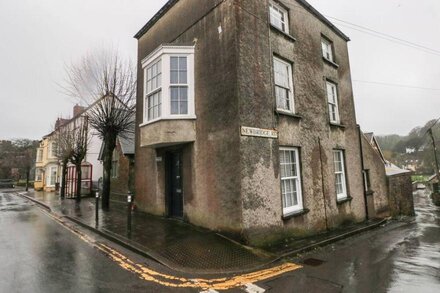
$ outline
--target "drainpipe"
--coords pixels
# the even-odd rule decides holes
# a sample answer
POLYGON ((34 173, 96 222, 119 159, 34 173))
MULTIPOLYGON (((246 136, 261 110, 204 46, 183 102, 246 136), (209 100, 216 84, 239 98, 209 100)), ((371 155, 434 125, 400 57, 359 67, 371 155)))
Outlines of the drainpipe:
POLYGON ((325 194, 325 188, 324 173, 323 160, 322 151, 321 140, 319 136, 318 138, 319 154, 320 158, 321 174, 322 191, 324 208, 325 222, 327 232, 329 230, 328 225, 327 208, 325 194))
POLYGON ((359 144, 360 149, 361 169, 362 180, 363 186, 364 199, 365 207, 366 219, 368 222, 369 218, 368 205, 367 198, 366 185, 364 177, 364 169, 365 171, 364 162, 364 157, 362 145, 362 136, 361 138, 362 133, 361 130, 360 125, 357 125, 358 130, 359 144))

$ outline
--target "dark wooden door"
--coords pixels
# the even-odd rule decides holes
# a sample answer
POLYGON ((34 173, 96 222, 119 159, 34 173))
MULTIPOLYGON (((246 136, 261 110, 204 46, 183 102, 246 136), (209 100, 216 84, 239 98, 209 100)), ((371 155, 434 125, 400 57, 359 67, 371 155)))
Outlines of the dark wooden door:
POLYGON ((168 209, 170 217, 183 218, 183 192, 182 169, 182 157, 181 152, 169 152, 167 156, 167 172, 168 176, 167 180, 168 200, 168 209))

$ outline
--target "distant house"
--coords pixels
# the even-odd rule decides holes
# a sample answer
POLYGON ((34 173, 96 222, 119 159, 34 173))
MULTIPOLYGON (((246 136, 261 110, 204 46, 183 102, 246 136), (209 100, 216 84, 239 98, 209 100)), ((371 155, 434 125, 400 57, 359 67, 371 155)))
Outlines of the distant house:
MULTIPOLYGON (((37 150, 36 171, 34 186, 36 190, 53 191, 57 190, 60 185, 61 179, 61 167, 56 152, 57 148, 56 141, 56 135, 59 130, 63 128, 75 128, 75 126, 83 123, 87 116, 87 112, 90 108, 85 108, 75 104, 73 111, 73 118, 69 119, 58 119, 53 132, 43 137, 37 150)), ((98 181, 102 176, 103 169, 101 163, 98 158, 102 141, 93 129, 89 128, 88 133, 90 140, 88 147, 86 156, 82 165, 82 194, 90 194, 93 189, 98 187, 98 181)), ((76 185, 76 178, 73 165, 69 165, 66 181, 66 195, 72 197, 74 196, 76 185)))
POLYGON ((400 168, 385 159, 380 146, 373 133, 364 133, 363 138, 364 176, 367 193, 367 198, 372 216, 378 216, 383 217, 388 215, 393 216, 406 215, 410 216, 414 215, 414 207, 412 191, 412 181, 411 179, 412 171, 400 168))

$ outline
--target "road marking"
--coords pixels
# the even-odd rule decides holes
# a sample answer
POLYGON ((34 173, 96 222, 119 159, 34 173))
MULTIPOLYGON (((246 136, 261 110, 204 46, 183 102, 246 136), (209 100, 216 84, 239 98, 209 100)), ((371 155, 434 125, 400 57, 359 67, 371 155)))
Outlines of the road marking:
POLYGON ((199 292, 201 293, 218 293, 218 291, 211 289, 203 291, 199 292))
POLYGON ((245 285, 245 291, 249 293, 264 293, 266 290, 254 284, 250 283, 246 284, 245 285))
MULTIPOLYGON (((65 223, 61 218, 54 215, 41 209, 41 211, 53 219, 62 226, 77 236, 82 240, 103 253, 122 268, 137 275, 140 279, 162 285, 167 287, 178 288, 197 288, 211 293, 218 292, 215 290, 226 290, 234 288, 247 287, 254 283, 265 280, 302 268, 302 266, 291 263, 287 263, 267 269, 236 276, 224 278, 210 279, 190 279, 164 274, 153 270, 146 267, 142 264, 136 263, 118 251, 110 247, 105 244, 95 240, 80 231, 65 223)), ((265 292, 263 291, 247 291, 250 292, 265 292)))

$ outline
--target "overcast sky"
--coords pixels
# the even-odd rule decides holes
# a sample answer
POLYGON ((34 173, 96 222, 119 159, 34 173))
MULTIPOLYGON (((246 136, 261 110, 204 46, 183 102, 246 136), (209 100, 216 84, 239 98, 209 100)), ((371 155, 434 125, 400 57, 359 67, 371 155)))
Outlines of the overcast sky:
MULTIPOLYGON (((109 46, 135 60, 137 43, 133 36, 167 0, 0 0, 0 139, 23 138, 39 139, 50 131, 57 117, 69 117, 76 101, 64 95, 57 84, 63 82, 64 66, 77 60, 89 52, 109 46)), ((365 131, 373 131, 378 134, 406 134, 414 127, 440 116, 440 1, 436 0, 330 0, 308 0, 312 5, 325 15, 391 35, 434 50, 423 50, 401 45, 363 33, 335 20, 335 24, 352 39, 349 45, 351 66, 358 122, 365 131), (376 83, 405 85, 409 87, 385 85, 376 83)))

